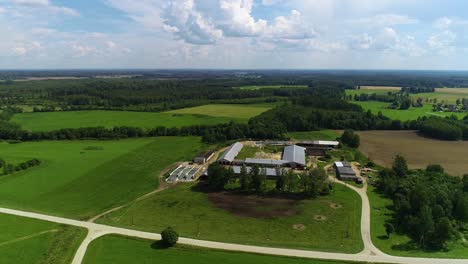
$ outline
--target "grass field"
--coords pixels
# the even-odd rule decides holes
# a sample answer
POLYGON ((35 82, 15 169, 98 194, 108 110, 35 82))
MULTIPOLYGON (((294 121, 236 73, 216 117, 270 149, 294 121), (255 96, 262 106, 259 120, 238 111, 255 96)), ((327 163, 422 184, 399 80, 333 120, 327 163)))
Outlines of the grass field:
POLYGON ((404 110, 388 109, 389 103, 372 101, 365 101, 361 102, 353 101, 353 103, 357 104, 363 107, 364 110, 371 110, 372 113, 377 114, 380 110, 384 116, 394 119, 404 121, 411 120, 415 120, 419 117, 428 116, 436 116, 443 117, 450 116, 453 114, 461 119, 468 114, 466 113, 460 113, 438 112, 432 112, 432 105, 426 104, 422 107, 412 107, 408 110, 404 110))
POLYGON ((370 187, 368 191, 369 198, 371 205, 371 231, 373 243, 380 249, 386 253, 393 255, 413 257, 453 258, 468 258, 468 243, 460 241, 451 243, 449 246, 449 251, 439 251, 435 252, 425 251, 415 248, 411 242, 411 239, 407 236, 403 234, 394 233, 388 238, 385 231, 384 223, 392 218, 393 211, 391 209, 393 204, 391 200, 376 192, 374 188, 370 187))
POLYGON ((468 141, 462 141, 458 142, 454 141, 443 141, 426 138, 419 136, 414 132, 410 131, 363 131, 357 133, 360 135, 361 143, 360 150, 372 160, 381 165, 387 166, 391 166, 394 156, 398 154, 402 155, 407 159, 408 163, 411 168, 424 168, 430 164, 439 164, 443 166, 448 173, 455 175, 462 175, 468 172, 468 141))
POLYGON ((309 87, 306 85, 258 85, 260 86, 254 85, 248 85, 250 86, 233 87, 236 88, 244 90, 251 90, 268 89, 272 89, 289 88, 293 88, 304 89, 309 87))
POLYGON ((17 263, 32 264, 36 263, 61 264, 67 264, 71 262, 76 250, 86 234, 86 230, 73 227, 67 227, 62 225, 31 219, 8 215, 0 214, 0 227, 2 231, 0 234, 0 263, 17 263))
POLYGON ((336 140, 336 138, 340 136, 339 132, 338 132, 334 130, 319 130, 321 131, 317 131, 297 132, 291 132, 287 133, 287 137, 289 137, 293 139, 302 140, 336 140))
MULTIPOLYGON (((174 227, 182 236, 208 240, 247 244, 281 247, 312 249, 326 251, 357 253, 363 248, 360 232, 360 223, 361 201, 358 195, 353 191, 343 186, 337 185, 331 195, 313 200, 304 200, 299 202, 297 206, 297 214, 271 218, 258 218, 242 216, 214 206, 206 193, 192 189, 187 185, 179 185, 177 188, 166 190, 154 196, 107 215, 97 222, 149 231, 159 232, 168 226, 174 227), (336 209, 332 208, 331 203, 342 204, 342 208, 336 209), (325 216, 326 220, 314 220, 317 215, 325 216), (303 225, 304 229, 295 229, 294 225, 303 225)), ((275 210, 273 205, 268 208, 248 208, 251 210, 275 210)), ((239 195, 238 199, 246 199, 239 195)))
POLYGON ((273 104, 245 105, 221 104, 214 104, 210 105, 205 105, 196 107, 186 108, 170 111, 165 113, 188 114, 193 114, 209 116, 218 117, 227 117, 246 120, 258 115, 273 108, 274 106, 273 104))
POLYGON ((153 241, 134 239, 126 237, 108 235, 97 239, 91 243, 89 247, 83 263, 86 264, 118 264, 137 263, 141 264, 150 263, 178 264, 182 263, 201 264, 215 263, 234 264, 242 263, 245 264, 344 264, 349 262, 326 261, 274 256, 214 250, 184 246, 179 245, 173 248, 168 249, 158 248, 153 241))
POLYGON ((56 112, 32 113, 20 113, 13 116, 12 121, 21 125, 23 129, 34 131, 50 131, 65 128, 96 127, 101 126, 109 128, 117 126, 128 126, 146 128, 154 128, 159 126, 172 127, 178 127, 196 125, 211 125, 223 123, 227 123, 231 121, 247 121, 240 118, 187 114, 186 115, 178 114, 147 112, 111 111, 106 111, 96 110, 94 111, 78 111, 56 112))
POLYGON ((24 159, 37 158, 43 162, 40 166, 0 178, 0 206, 9 207, 81 219, 87 219, 114 205, 124 203, 153 190, 158 184, 157 178, 162 170, 175 162, 191 158, 204 148, 198 137, 163 137, 151 139, 137 139, 114 141, 46 141, 15 144, 0 143, 0 156, 8 162, 24 159))

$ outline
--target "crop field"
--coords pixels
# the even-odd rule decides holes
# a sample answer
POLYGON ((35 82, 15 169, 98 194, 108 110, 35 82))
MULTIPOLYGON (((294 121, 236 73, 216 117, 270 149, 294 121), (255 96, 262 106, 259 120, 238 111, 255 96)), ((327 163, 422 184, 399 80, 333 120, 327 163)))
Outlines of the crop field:
POLYGON ((23 129, 34 131, 50 131, 65 128, 96 127, 102 126, 109 128, 117 126, 126 126, 146 128, 154 128, 159 126, 172 127, 178 127, 196 125, 211 125, 223 123, 227 123, 231 121, 242 121, 235 118, 228 117, 187 114, 176 114, 166 113, 144 112, 114 111, 106 111, 95 110, 91 111, 77 111, 55 112, 25 113, 15 114, 12 119, 13 122, 20 124, 23 129))
POLYGON ((309 87, 306 85, 258 85, 260 86, 254 85, 248 85, 250 86, 233 87, 236 88, 244 90, 253 90, 268 89, 272 89, 289 88, 293 88, 304 89, 309 87))
POLYGON ((0 227, 2 231, 0 234, 0 263, 36 263, 65 264, 70 263, 79 245, 86 235, 86 230, 77 228, 65 226, 53 223, 14 216, 8 215, 0 214, 0 227))
POLYGON ((147 199, 137 202, 103 217, 97 222, 148 231, 159 232, 168 226, 174 227, 181 236, 208 240, 267 246, 312 249, 317 250, 352 253, 356 253, 363 249, 360 233, 361 200, 355 192, 341 185, 335 185, 331 196, 308 200, 292 200, 285 198, 272 198, 267 207, 262 197, 252 196, 247 197, 226 193, 206 193, 197 188, 184 184, 159 193, 147 199), (339 204, 341 208, 334 208, 334 204, 339 204), (277 203, 276 200, 284 200, 277 203), (288 209, 284 210, 285 205, 288 209))
POLYGON ((139 263, 153 263, 176 264, 184 263, 199 264, 215 263, 236 264, 240 263, 247 264, 347 264, 348 262, 327 261, 306 259, 274 256, 215 250, 178 245, 170 249, 163 248, 153 241, 110 235, 108 235, 97 239, 90 244, 83 263, 86 264, 116 264, 139 263))
POLYGON ((410 168, 424 168, 430 164, 439 164, 443 166, 447 172, 453 175, 462 175, 468 172, 468 141, 443 141, 426 138, 419 136, 414 131, 364 131, 358 133, 361 138, 361 143, 360 150, 372 160, 379 164, 386 166, 391 166, 394 156, 398 154, 403 155, 407 160, 410 168))
POLYGON ((291 132, 287 133, 287 137, 298 140, 336 140, 336 138, 340 136, 340 132, 333 130, 321 130, 319 131, 296 132, 291 132))
POLYGON ((53 141, 27 142, 16 144, 0 143, 0 156, 11 164, 16 160, 36 158, 42 161, 41 165, 27 170, 0 177, 0 205, 6 207, 82 219, 87 219, 115 205, 124 203, 153 190, 158 186, 158 177, 161 171, 175 162, 191 158, 204 148, 198 137, 163 137, 151 139, 137 139, 109 141, 53 141))
POLYGON ((392 210, 393 202, 389 199, 380 194, 371 186, 368 191, 368 194, 371 206, 371 230, 372 240, 375 245, 384 252, 392 255, 413 257, 446 258, 468 258, 468 242, 458 241, 451 242, 448 246, 449 250, 447 251, 437 251, 433 252, 429 251, 423 251, 414 247, 409 237, 403 234, 394 233, 388 238, 385 231, 384 223, 390 219, 394 211, 392 210))
POLYGON ((165 113, 176 114, 187 114, 194 115, 192 114, 200 115, 216 117, 228 117, 238 119, 242 119, 246 120, 258 115, 273 108, 275 106, 272 104, 267 104, 251 105, 247 104, 245 105, 223 104, 210 104, 196 107, 186 108, 170 111, 165 113))
POLYGON ((353 103, 357 104, 363 107, 364 110, 371 110, 372 113, 376 114, 380 111, 383 115, 392 119, 400 120, 402 121, 415 120, 420 117, 427 116, 435 116, 444 117, 454 115, 461 119, 468 114, 468 113, 461 113, 439 112, 432 112, 432 105, 428 104, 423 105, 423 107, 412 107, 407 110, 390 109, 386 108, 390 105, 389 103, 372 101, 365 101, 361 102, 353 101, 353 103))

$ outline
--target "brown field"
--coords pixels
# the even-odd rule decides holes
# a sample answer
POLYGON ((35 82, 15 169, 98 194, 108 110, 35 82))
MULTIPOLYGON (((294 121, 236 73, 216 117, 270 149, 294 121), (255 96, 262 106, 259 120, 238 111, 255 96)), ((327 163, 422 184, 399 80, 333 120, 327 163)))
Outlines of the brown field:
POLYGON ((451 94, 464 95, 468 95, 468 88, 436 88, 436 92, 451 94))
POLYGON ((297 206, 301 200, 295 199, 268 197, 262 197, 254 195, 241 195, 225 192, 217 192, 215 193, 209 193, 208 197, 210 200, 216 207, 221 208, 233 214, 244 217, 263 218, 271 218, 289 216, 298 214, 297 206))
POLYGON ((360 150, 371 159, 378 164, 385 166, 391 166, 393 157, 398 154, 403 155, 408 161, 410 168, 424 168, 429 164, 439 164, 443 166, 447 172, 453 175, 462 175, 468 173, 468 141, 443 141, 426 138, 419 136, 413 131, 365 131, 358 132, 361 137, 361 145, 360 150))
POLYGON ((400 90, 401 88, 402 87, 388 86, 361 86, 361 90, 400 90))

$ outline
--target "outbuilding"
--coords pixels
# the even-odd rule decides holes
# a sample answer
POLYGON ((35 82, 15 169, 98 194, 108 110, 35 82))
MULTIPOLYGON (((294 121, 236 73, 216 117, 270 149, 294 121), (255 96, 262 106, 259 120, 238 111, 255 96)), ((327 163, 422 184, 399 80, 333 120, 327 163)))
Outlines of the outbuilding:
POLYGON ((239 142, 237 142, 233 144, 221 155, 222 156, 218 159, 218 163, 225 165, 229 165, 233 162, 235 158, 243 148, 243 144, 239 142))

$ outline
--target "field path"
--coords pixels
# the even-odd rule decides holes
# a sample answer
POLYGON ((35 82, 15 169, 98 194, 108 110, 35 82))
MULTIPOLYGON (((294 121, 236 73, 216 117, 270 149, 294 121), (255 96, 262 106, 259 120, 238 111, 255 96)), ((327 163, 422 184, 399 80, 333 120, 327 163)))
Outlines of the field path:
POLYGON ((11 240, 3 242, 0 243, 0 247, 11 244, 26 240, 40 236, 45 234, 58 232, 60 230, 56 229, 50 229, 52 230, 48 230, 40 232, 30 235, 22 237, 21 237, 11 240))
MULTIPOLYGON (((419 264, 448 264, 468 264, 468 259, 446 259, 424 258, 397 257, 384 254, 373 246, 370 236, 370 227, 364 227, 362 232, 365 245, 365 250, 357 254, 346 254, 303 250, 253 246, 200 240, 180 237, 179 243, 189 245, 208 248, 262 254, 308 258, 351 261, 380 263, 419 264)), ((30 218, 74 226, 80 227, 88 229, 88 235, 82 243, 76 253, 72 264, 80 264, 84 257, 88 246, 94 239, 107 234, 115 234, 152 240, 161 240, 160 234, 115 227, 83 221, 42 214, 5 208, 0 208, 0 213, 30 218)), ((363 201, 363 213, 365 214, 362 218, 361 223, 367 225, 370 219, 369 214, 370 209, 367 197, 362 190, 356 188, 355 191, 362 195, 363 201)), ((341 184, 346 183, 337 182, 341 184)))

